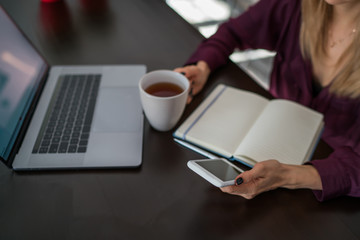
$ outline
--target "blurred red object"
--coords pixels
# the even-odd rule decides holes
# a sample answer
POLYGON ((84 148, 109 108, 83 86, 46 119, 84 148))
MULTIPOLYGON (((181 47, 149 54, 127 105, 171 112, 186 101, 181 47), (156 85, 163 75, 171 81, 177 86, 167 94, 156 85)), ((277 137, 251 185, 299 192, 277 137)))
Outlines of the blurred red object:
POLYGON ((46 0, 42 0, 40 4, 40 23, 44 32, 47 36, 60 37, 64 37, 72 31, 72 23, 70 11, 65 1, 46 0), (52 5, 47 3, 53 1, 52 5))

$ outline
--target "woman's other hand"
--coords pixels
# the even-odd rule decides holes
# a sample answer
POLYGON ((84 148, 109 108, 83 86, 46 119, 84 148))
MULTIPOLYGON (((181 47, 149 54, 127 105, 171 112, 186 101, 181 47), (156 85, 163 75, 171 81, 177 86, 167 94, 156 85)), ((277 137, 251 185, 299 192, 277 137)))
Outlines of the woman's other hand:
POLYGON ((188 103, 190 103, 194 95, 195 95, 200 92, 203 88, 210 74, 210 69, 207 63, 203 61, 199 61, 196 65, 190 65, 183 67, 174 69, 174 71, 184 74, 188 79, 190 83, 190 89, 189 96, 187 102, 188 103))
POLYGON ((303 188, 309 188, 315 190, 322 190, 322 186, 321 179, 316 169, 311 165, 291 165, 279 163, 277 160, 267 160, 256 164, 253 168, 240 174, 235 181, 241 184, 237 185, 234 185, 221 188, 222 191, 230 194, 242 196, 247 199, 251 199, 261 193, 281 187, 292 189, 303 188))

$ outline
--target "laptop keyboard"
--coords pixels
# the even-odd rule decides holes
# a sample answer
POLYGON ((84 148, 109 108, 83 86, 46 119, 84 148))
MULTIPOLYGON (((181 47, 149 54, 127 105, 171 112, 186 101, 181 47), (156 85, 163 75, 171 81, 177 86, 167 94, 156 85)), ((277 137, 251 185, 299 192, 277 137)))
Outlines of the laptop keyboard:
POLYGON ((49 105, 39 133, 34 147, 32 152, 41 154, 50 153, 86 153, 94 111, 100 83, 101 75, 95 74, 90 75, 64 75, 60 77, 49 105))

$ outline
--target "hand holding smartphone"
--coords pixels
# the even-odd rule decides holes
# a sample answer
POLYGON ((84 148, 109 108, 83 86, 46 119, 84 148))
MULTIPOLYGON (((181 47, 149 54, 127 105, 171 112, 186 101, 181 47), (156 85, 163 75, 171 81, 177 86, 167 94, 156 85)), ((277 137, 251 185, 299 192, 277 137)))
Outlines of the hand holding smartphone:
POLYGON ((217 187, 224 187, 230 185, 235 185, 235 179, 238 175, 244 171, 228 161, 222 158, 216 159, 206 159, 192 160, 188 161, 187 166, 196 173, 205 179, 212 184, 217 187))

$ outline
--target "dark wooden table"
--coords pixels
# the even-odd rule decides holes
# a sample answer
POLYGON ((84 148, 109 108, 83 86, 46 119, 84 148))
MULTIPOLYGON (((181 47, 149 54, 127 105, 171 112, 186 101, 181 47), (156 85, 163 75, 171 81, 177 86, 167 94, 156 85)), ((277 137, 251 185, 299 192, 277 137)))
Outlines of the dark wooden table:
MULTIPOLYGON (((0 164, 0 240, 15 239, 295 239, 360 239, 360 199, 343 197, 322 203, 317 201, 310 190, 292 190, 280 189, 262 194, 250 201, 223 193, 189 170, 186 165, 187 160, 201 158, 198 154, 182 147, 172 140, 172 132, 161 133, 154 130, 145 122, 143 164, 139 169, 38 172, 17 173, 0 164)), ((172 69, 183 64, 202 39, 200 34, 167 6, 163 0, 68 0, 53 4, 41 4, 39 0, 0 0, 0 4, 8 11, 29 38, 51 64, 146 64, 149 71, 157 69, 172 69)), ((186 108, 182 121, 189 115, 219 82, 256 92, 270 98, 270 95, 257 85, 232 62, 212 74, 206 89, 186 108)), ((324 157, 331 151, 321 142, 314 157, 324 157)))

